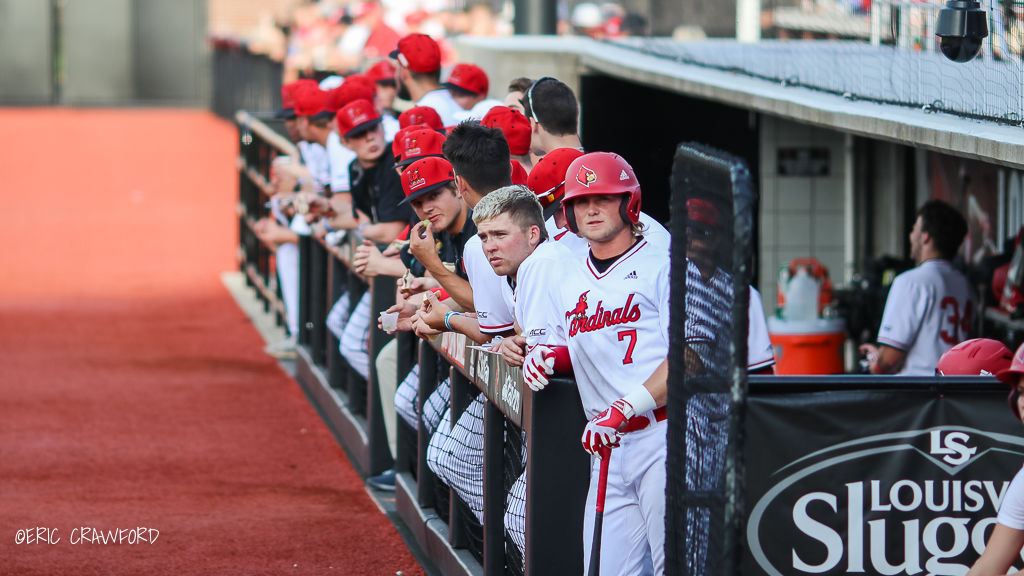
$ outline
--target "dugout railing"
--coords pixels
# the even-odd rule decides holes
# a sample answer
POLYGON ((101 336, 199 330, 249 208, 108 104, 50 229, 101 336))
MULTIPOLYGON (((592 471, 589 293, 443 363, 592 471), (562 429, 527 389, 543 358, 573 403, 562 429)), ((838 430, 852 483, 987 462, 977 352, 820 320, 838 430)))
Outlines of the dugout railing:
POLYGON ((267 204, 272 193, 270 186, 270 165, 277 156, 289 156, 295 164, 300 161, 298 149, 293 144, 262 122, 244 111, 238 111, 234 116, 239 129, 239 152, 237 163, 239 174, 239 199, 236 209, 239 236, 236 257, 239 269, 243 273, 247 286, 254 290, 265 311, 272 314, 279 326, 285 326, 288 317, 281 296, 274 258, 275 247, 262 242, 256 234, 255 226, 258 221, 272 214, 267 204))
POLYGON ((426 460, 430 437, 422 420, 417 430, 397 418, 397 452, 392 462, 385 433, 376 370, 373 360, 392 338, 377 328, 375 319, 395 301, 395 279, 386 276, 364 279, 350 270, 351 254, 362 240, 352 237, 338 246, 328 246, 322 239, 308 236, 300 238, 300 326, 297 377, 364 477, 396 467, 396 504, 399 513, 420 545, 444 574, 561 574, 582 572, 582 516, 587 484, 588 458, 579 445, 579 432, 585 423, 573 380, 557 379, 541 394, 524 394, 520 370, 508 366, 500 357, 471 346, 463 335, 446 334, 433 342, 422 341, 407 333, 399 333, 398 376, 401 381, 415 362, 419 367, 419 412, 422 418, 422 405, 442 381, 450 379, 450 406, 453 426, 476 395, 483 392, 488 400, 483 416, 483 523, 479 522, 463 498, 436 478, 426 460), (361 378, 339 352, 339 342, 327 327, 327 313, 345 290, 349 295, 350 311, 364 291, 370 292, 369 378, 361 378), (527 550, 523 559, 506 531, 504 519, 510 487, 523 469, 522 452, 525 448, 528 474, 525 517, 527 550), (538 440, 522 446, 521 431, 538 440))

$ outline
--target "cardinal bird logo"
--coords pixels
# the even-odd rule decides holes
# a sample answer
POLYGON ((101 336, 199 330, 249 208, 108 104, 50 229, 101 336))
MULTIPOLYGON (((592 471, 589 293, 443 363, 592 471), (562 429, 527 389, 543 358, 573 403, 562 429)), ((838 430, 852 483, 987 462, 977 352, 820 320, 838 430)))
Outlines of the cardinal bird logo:
POLYGON ((407 138, 406 156, 411 156, 420 155, 420 149, 417 145, 417 138, 407 138))
POLYGON ((565 314, 566 319, 572 319, 581 320, 585 318, 587 313, 587 297, 589 290, 580 295, 577 303, 574 308, 565 314))
POLYGON ((413 168, 415 169, 405 171, 409 176, 408 180, 409 182, 409 189, 414 190, 421 186, 425 184, 425 178, 420 177, 419 168, 413 168))
POLYGON ((582 164, 576 178, 577 181, 584 186, 589 188, 591 184, 597 180, 597 174, 591 169, 582 164))

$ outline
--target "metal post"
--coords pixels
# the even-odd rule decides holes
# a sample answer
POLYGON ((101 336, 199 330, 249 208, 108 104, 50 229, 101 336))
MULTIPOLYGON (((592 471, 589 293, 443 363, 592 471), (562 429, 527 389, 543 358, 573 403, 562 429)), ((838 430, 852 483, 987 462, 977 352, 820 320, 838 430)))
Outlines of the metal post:
POLYGON ((371 306, 368 349, 370 358, 367 385, 367 434, 369 445, 369 475, 379 474, 391 468, 394 463, 388 443, 377 374, 375 360, 383 347, 392 340, 393 336, 386 333, 377 328, 376 321, 378 314, 395 303, 394 285, 389 277, 370 280, 371 306))
POLYGON ((485 576, 498 576, 504 574, 505 557, 504 519, 505 505, 504 476, 504 416, 494 403, 488 402, 484 413, 484 441, 485 445, 484 456, 483 505, 484 509, 483 538, 483 571, 485 576))

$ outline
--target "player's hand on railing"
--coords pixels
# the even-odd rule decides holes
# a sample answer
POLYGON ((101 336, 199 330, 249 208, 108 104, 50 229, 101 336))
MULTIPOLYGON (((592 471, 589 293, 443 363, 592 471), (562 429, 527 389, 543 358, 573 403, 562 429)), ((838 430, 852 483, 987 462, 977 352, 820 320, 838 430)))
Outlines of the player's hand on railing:
POLYGON ((429 326, 422 318, 422 310, 413 317, 412 326, 412 330, 418 337, 427 339, 440 334, 442 332, 429 326))
POLYGON ((590 420, 586 426, 581 440, 584 449, 592 455, 598 455, 603 448, 614 448, 619 446, 620 431, 635 414, 633 407, 626 399, 619 399, 608 408, 590 420))
POLYGON ((445 316, 451 309, 449 306, 439 301, 436 294, 432 291, 424 292, 424 298, 420 312, 418 313, 421 320, 434 330, 439 332, 447 329, 444 322, 445 316))
POLYGON ((506 363, 511 366, 516 367, 522 366, 526 353, 526 338, 520 335, 516 335, 502 339, 498 346, 497 352, 500 352, 506 363))
POLYGON ((523 375, 524 381, 532 391, 539 391, 546 387, 549 382, 547 376, 554 373, 555 353, 551 348, 543 345, 535 345, 527 354, 523 362, 523 375))

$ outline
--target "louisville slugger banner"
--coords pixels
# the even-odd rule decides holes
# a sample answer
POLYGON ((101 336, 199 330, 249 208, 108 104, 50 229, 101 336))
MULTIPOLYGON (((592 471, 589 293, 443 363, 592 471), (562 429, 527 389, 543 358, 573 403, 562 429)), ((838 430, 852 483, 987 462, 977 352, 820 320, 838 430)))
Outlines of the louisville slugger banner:
POLYGON ((752 385, 747 414, 746 447, 747 511, 745 574, 792 575, 796 574, 963 575, 982 552, 1011 479, 1024 463, 1024 426, 1014 420, 1006 407, 1004 392, 985 385, 977 391, 881 390, 826 391, 760 395, 752 385))

